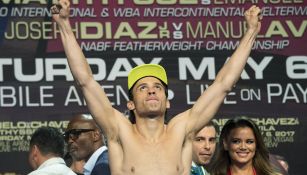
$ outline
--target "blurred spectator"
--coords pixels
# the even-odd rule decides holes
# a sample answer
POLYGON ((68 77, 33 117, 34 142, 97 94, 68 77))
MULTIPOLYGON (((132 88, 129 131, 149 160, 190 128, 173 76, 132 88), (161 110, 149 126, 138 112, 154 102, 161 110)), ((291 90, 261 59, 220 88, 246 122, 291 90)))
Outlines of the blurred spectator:
POLYGON ((68 151, 72 158, 72 160, 80 161, 84 160, 86 162, 83 168, 84 172, 84 175, 109 175, 110 173, 109 165, 108 160, 108 152, 104 142, 104 138, 101 130, 97 125, 90 115, 82 115, 80 114, 73 117, 69 123, 65 133, 64 134, 65 141, 67 142, 67 147, 68 151))
POLYGON ((270 154, 270 161, 272 165, 279 174, 284 175, 289 175, 288 170, 289 166, 287 160, 286 162, 285 158, 279 155, 274 154, 270 154))
POLYGON ((64 152, 64 140, 62 134, 56 128, 48 127, 41 127, 36 130, 33 134, 30 141, 29 160, 30 165, 34 170, 29 175, 76 175, 71 169, 67 167, 63 159, 62 159, 64 152))
POLYGON ((214 155, 216 148, 216 142, 218 130, 218 126, 214 123, 211 121, 206 125, 201 129, 201 130, 197 132, 192 142, 192 160, 191 175, 207 175, 209 174, 206 169, 207 169, 211 160, 214 155))

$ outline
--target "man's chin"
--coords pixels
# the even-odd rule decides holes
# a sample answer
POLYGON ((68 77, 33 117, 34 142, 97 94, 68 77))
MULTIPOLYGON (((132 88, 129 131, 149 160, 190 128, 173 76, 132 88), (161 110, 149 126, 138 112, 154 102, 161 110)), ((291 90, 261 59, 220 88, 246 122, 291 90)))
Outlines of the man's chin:
POLYGON ((158 117, 159 115, 158 114, 153 112, 154 113, 150 113, 146 116, 149 118, 153 119, 158 117))
POLYGON ((156 118, 161 115, 161 111, 155 110, 151 110, 147 111, 145 114, 144 112, 145 115, 144 116, 148 117, 146 118, 151 118, 152 119, 156 118))
POLYGON ((79 157, 76 150, 73 150, 69 152, 71 156, 72 157, 77 160, 80 159, 81 159, 80 156, 79 157))
POLYGON ((203 160, 201 161, 202 165, 207 165, 211 162, 207 160, 203 160))

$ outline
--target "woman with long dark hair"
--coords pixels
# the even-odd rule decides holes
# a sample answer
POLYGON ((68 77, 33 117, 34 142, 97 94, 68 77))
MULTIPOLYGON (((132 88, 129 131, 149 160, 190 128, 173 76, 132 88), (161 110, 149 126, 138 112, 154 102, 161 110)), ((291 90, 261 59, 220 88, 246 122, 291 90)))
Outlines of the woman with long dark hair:
POLYGON ((222 129, 219 141, 218 150, 217 154, 213 163, 211 170, 211 175, 236 175, 240 174, 249 175, 277 175, 270 164, 269 159, 269 152, 265 145, 261 134, 257 126, 251 119, 244 117, 236 117, 236 118, 228 120, 222 129))

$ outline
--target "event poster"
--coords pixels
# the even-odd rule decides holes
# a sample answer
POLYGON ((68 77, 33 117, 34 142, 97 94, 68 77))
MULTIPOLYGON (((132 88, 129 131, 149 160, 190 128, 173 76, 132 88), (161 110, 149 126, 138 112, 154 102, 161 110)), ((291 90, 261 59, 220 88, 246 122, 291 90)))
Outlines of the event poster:
MULTIPOLYGON (((213 82, 218 72, 237 47, 246 29, 243 14, 252 4, 262 8, 262 27, 239 81, 225 99, 214 119, 221 127, 230 118, 237 116, 246 116, 252 118, 258 125, 262 132, 265 142, 271 153, 283 156, 289 163, 289 174, 294 175, 307 175, 305 165, 307 137, 307 80, 307 2, 302 0, 134 0, 71 0, 70 21, 75 35, 92 69, 95 78, 101 85, 115 108, 126 114, 127 90, 127 74, 134 66, 145 63, 161 64, 166 68, 169 79, 169 99, 172 107, 168 112, 167 120, 193 105, 202 92, 213 82)), ((19 175, 28 174, 31 170, 27 158, 31 134, 40 126, 51 126, 59 128, 63 131, 74 114, 88 113, 84 99, 70 72, 56 23, 52 19, 49 9, 57 0, 0 0, 0 156, 0 175, 19 175)))

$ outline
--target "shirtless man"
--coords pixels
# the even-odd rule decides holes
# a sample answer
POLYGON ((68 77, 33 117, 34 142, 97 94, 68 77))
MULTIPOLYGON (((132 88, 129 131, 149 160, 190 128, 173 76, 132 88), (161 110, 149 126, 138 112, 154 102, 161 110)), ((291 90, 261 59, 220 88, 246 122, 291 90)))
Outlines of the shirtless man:
POLYGON ((166 110, 171 106, 166 96, 167 80, 165 72, 163 68, 159 66, 151 64, 139 67, 130 72, 128 79, 128 87, 132 94, 132 99, 127 102, 127 107, 135 116, 135 124, 133 124, 120 112, 113 108, 103 89, 94 79, 90 68, 80 47, 77 42, 72 30, 69 20, 69 10, 70 4, 69 0, 59 0, 57 5, 54 5, 51 9, 53 16, 59 27, 64 48, 72 74, 83 92, 88 108, 92 115, 103 130, 108 140, 109 158, 112 175, 188 175, 190 171, 192 155, 192 141, 194 132, 201 128, 214 116, 225 97, 238 80, 245 65, 253 44, 260 29, 259 15, 261 10, 257 7, 253 6, 245 12, 245 18, 247 22, 248 28, 238 47, 227 63, 223 67, 219 72, 214 82, 199 98, 192 108, 180 113, 171 120, 168 125, 164 124, 166 110))

